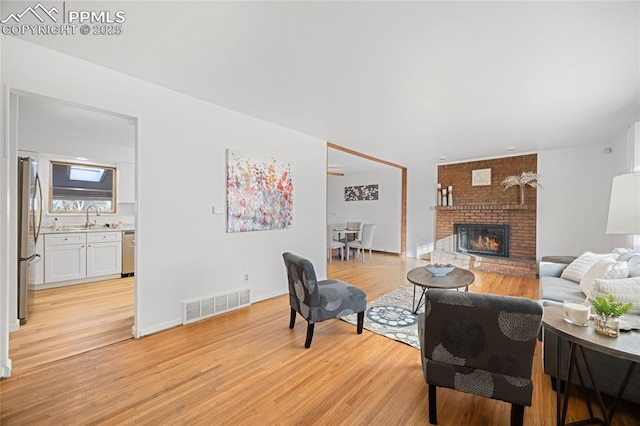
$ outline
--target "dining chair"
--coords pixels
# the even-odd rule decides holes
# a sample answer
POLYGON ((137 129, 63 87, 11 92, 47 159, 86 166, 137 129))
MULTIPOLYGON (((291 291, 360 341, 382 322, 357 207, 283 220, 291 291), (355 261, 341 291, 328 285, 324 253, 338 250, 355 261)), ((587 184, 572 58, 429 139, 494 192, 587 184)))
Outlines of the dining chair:
POLYGON ((356 240, 349 243, 349 249, 353 248, 357 249, 357 256, 360 256, 360 251, 362 248, 362 262, 364 262, 364 251, 368 249, 369 251, 370 258, 372 261, 372 249, 373 239, 375 231, 376 225, 374 224, 365 224, 362 226, 361 239, 356 240))
MULTIPOLYGON (((442 387, 511 403, 511 425, 522 425, 525 406, 531 406, 533 389, 532 372, 533 357, 542 319, 542 306, 534 300, 518 297, 462 292, 431 288, 426 294, 425 311, 418 316, 418 330, 424 379, 428 385, 428 407, 430 424, 437 424, 437 409, 436 388, 442 387)), ((504 424, 506 422, 494 419, 494 423, 504 424)))
MULTIPOLYGON (((307 321, 307 331, 305 343, 305 348, 309 348, 313 337, 315 323, 352 314, 357 312, 357 334, 361 334, 363 329, 364 315, 366 308, 366 293, 360 289, 346 282, 332 279, 317 280, 313 264, 307 259, 292 253, 284 252, 283 256, 288 278, 290 313, 290 329, 294 329, 297 312, 307 321)), ((344 339, 341 334, 338 339, 344 339)))
POLYGON ((332 225, 327 225, 327 239, 326 237, 327 245, 327 255, 331 263, 333 258, 332 253, 333 249, 337 249, 340 255, 342 260, 344 260, 345 245, 343 242, 333 239, 333 229, 332 225))
POLYGON ((352 234, 347 234, 347 238, 349 241, 352 240, 356 240, 360 239, 361 234, 362 230, 362 222, 349 222, 349 220, 346 224, 346 230, 351 231, 358 231, 358 233, 352 234))

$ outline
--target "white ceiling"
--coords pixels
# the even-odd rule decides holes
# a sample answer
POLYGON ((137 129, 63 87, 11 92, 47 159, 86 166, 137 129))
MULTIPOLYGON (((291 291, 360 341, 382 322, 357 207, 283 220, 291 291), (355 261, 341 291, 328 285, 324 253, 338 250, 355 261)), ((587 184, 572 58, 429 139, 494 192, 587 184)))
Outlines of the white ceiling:
MULTIPOLYGON (((90 2, 88 8, 126 11, 122 36, 40 37, 32 41, 177 91, 405 166, 416 161, 455 161, 536 151, 557 147, 606 143, 639 118, 639 19, 637 2, 315 2, 90 2)), ((3 16, 9 10, 3 1, 3 16)))

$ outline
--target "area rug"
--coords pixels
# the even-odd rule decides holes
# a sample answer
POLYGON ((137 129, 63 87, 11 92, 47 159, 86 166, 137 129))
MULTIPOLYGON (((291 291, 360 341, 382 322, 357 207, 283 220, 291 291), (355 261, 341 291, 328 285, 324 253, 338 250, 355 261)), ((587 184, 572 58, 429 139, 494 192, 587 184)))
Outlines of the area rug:
MULTIPOLYGON (((420 348, 417 327, 417 315, 412 314, 413 302, 413 293, 414 289, 413 285, 409 284, 398 288, 368 303, 367 309, 365 313, 364 324, 364 328, 372 332, 382 335, 386 337, 406 344, 418 349, 420 348)), ((357 324, 357 314, 351 314, 340 319, 355 325, 357 324)), ((425 311, 422 306, 418 312, 425 311)))

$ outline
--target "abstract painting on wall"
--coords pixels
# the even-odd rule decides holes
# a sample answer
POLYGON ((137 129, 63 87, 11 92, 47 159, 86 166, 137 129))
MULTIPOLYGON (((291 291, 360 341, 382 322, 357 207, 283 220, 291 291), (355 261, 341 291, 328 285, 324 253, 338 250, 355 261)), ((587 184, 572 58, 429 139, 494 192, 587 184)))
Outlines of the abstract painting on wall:
POLYGON ((292 223, 293 209, 293 183, 290 164, 271 157, 251 154, 234 150, 227 149, 227 232, 241 232, 284 229, 290 228, 292 223))
POLYGON ((345 187, 345 201, 363 201, 378 200, 379 195, 379 191, 378 184, 372 184, 374 185, 352 186, 345 187))

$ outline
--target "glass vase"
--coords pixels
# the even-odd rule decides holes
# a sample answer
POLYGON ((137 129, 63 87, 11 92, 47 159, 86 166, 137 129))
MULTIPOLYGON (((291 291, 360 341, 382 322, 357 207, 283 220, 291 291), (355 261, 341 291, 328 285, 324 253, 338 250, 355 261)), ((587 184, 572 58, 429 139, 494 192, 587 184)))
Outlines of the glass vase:
POLYGON ((607 336, 612 337, 618 337, 619 333, 619 318, 615 317, 610 317, 606 316, 596 315, 594 318, 594 328, 597 333, 607 336))

